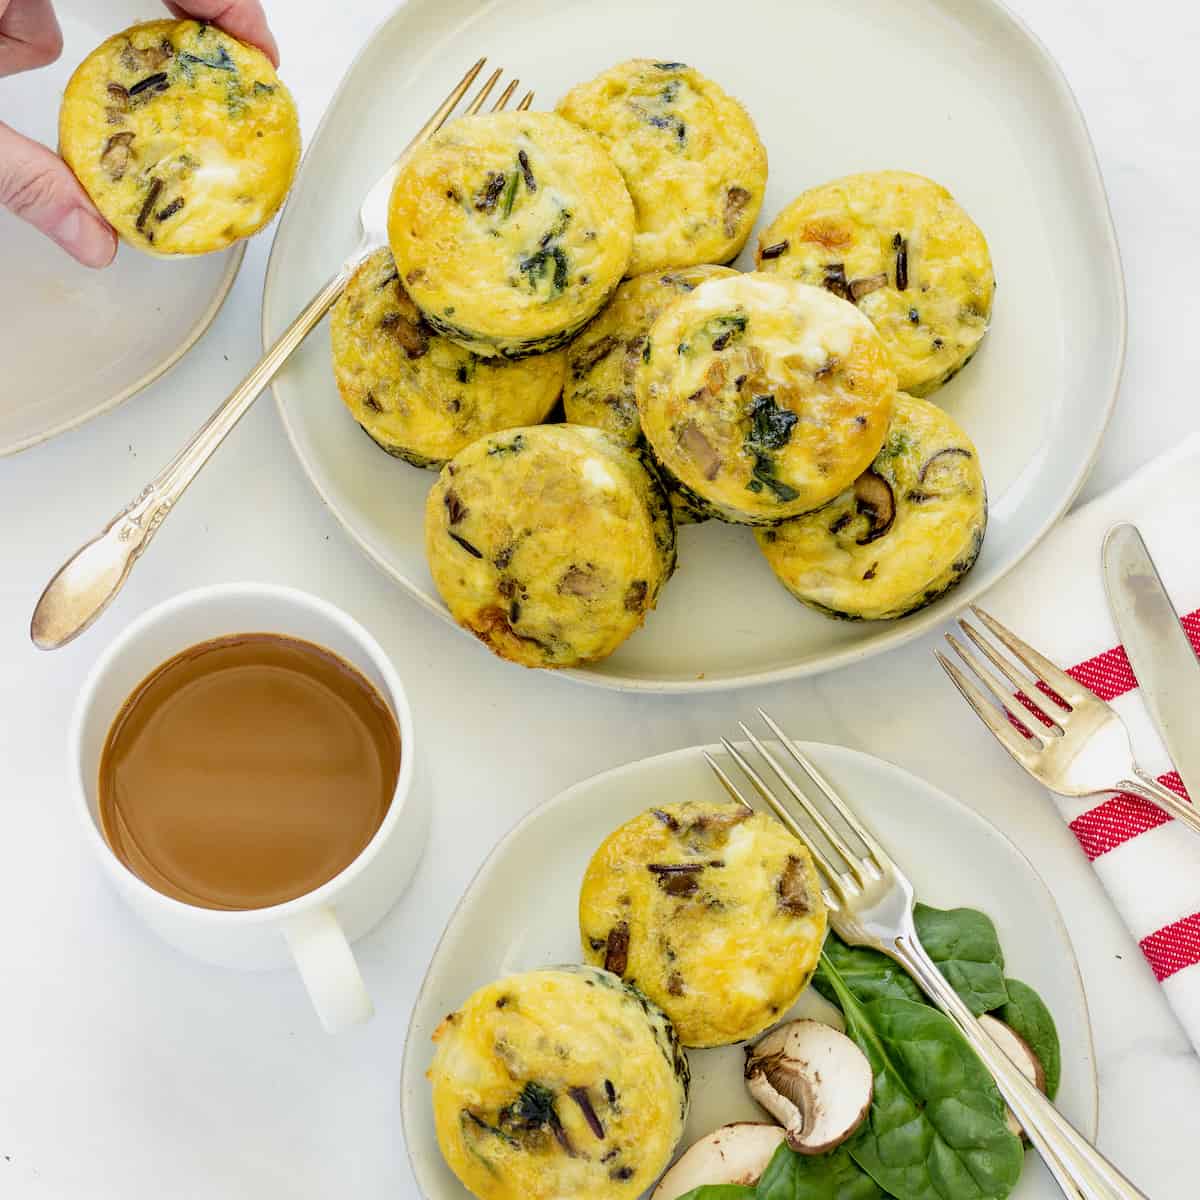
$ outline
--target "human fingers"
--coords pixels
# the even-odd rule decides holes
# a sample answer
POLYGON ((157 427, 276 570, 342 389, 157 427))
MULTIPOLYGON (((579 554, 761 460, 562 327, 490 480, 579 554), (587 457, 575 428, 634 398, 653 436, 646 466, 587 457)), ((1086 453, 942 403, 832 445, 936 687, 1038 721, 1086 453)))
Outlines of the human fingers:
POLYGON ((50 0, 0 0, 0 77, 43 66, 57 59, 62 51, 62 34, 50 0))
POLYGON ((279 66, 279 54, 276 42, 271 32, 260 0, 164 0, 168 9, 176 16, 194 18, 210 22, 243 41, 257 46, 264 51, 275 67, 279 66))
POLYGON ((0 204, 47 235, 82 264, 91 267, 104 267, 113 259, 118 244, 115 233, 99 214, 75 177, 63 161, 46 147, 0 123, 0 204))

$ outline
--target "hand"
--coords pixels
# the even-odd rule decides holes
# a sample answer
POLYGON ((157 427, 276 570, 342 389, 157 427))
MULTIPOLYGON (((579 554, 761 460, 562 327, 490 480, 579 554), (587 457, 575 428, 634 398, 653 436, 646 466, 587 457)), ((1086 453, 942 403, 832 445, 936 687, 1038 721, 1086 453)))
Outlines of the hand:
MULTIPOLYGON (((0 204, 39 229, 85 266, 102 268, 111 262, 116 252, 117 238, 66 164, 52 151, 0 122, 0 204)), ((62 51, 62 35, 50 0, 0 0, 0 76, 38 68, 56 60, 62 51)), ((211 22, 238 39, 259 46, 276 67, 279 53, 259 0, 164 0, 168 9, 177 17, 192 17, 211 22)))

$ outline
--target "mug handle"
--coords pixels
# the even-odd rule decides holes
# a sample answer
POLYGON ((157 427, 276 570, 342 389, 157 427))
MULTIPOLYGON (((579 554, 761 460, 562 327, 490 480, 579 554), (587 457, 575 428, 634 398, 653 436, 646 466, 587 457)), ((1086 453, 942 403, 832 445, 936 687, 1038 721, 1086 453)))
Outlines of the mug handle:
POLYGON ((337 1033, 352 1025, 367 1021, 374 1013, 373 1005, 343 929, 330 908, 322 907, 298 914, 283 924, 283 933, 307 990, 325 1030, 330 1033, 337 1033))

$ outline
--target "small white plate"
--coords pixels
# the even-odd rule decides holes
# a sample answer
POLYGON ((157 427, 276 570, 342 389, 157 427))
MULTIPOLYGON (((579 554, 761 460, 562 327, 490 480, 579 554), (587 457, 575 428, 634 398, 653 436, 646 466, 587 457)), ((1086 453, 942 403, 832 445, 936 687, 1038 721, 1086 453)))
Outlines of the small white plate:
MULTIPOLYGON (((6 303, 0 330, 0 360, 5 366, 0 397, 0 456, 25 449, 110 409, 151 383, 178 361, 209 327, 232 285, 245 252, 245 242, 220 253, 192 258, 157 259, 122 244, 114 264, 100 272, 84 268, 23 222, 0 209, 0 259, 6 303)), ((146 4, 123 1, 101 5, 75 0, 56 5, 64 36, 64 53, 53 66, 0 80, 0 108, 19 131, 53 147, 57 142, 57 119, 63 88, 78 62, 108 36, 147 16, 146 4)))
MULTIPOLYGON (((401 1083, 402 1121, 412 1168, 425 1200, 470 1200, 442 1159, 436 1141, 426 1072, 432 1057, 430 1037, 440 1021, 478 987, 505 974, 581 959, 577 919, 578 891, 587 862, 604 837, 624 821, 667 798, 727 798, 696 747, 639 761, 581 782, 527 815, 496 847, 465 892, 433 956, 408 1029, 401 1083)), ((890 763, 842 747, 808 744, 803 747, 853 804, 910 876, 923 900, 939 907, 974 906, 994 918, 1006 956, 1006 974, 1035 986, 1054 1015, 1062 1044, 1063 1076, 1057 1106, 1088 1138, 1095 1138, 1098 1110, 1097 1084, 1088 1012, 1072 944, 1050 892, 1027 859, 995 828, 957 801, 890 763)), ((728 1121, 764 1119, 743 1088, 743 1050, 736 1046, 688 1052, 692 1071, 692 1104, 682 1146, 728 1121)), ((1035 1154, 1030 1154, 1013 1200, 1053 1200, 1062 1194, 1035 1154)), ((707 747, 719 759, 720 747, 707 747)))
MULTIPOLYGON (((536 107, 549 109, 570 86, 631 55, 656 55, 695 64, 745 102, 771 158, 762 222, 770 219, 802 189, 849 172, 890 167, 919 171, 947 185, 989 238, 999 282, 992 330, 975 361, 935 397, 961 421, 979 448, 992 503, 989 533, 977 567, 945 601, 899 622, 845 624, 803 609, 776 582, 747 531, 713 523, 681 532, 679 571, 642 629, 605 662, 567 673, 585 682, 628 690, 675 691, 748 685, 825 670, 908 641, 1009 572, 1066 510, 1091 465, 1116 395, 1125 340, 1124 289, 1106 197, 1084 123, 1058 67, 1028 30, 995 0, 745 0, 732 10, 727 0, 691 0, 685 7, 634 0, 409 0, 368 42, 340 86, 307 153, 272 249, 263 298, 263 339, 272 341, 354 245, 361 197, 469 63, 483 53, 537 89, 536 107)), ((432 477, 381 453, 356 426, 339 400, 329 364, 328 336, 310 337, 274 383, 278 404, 291 443, 318 492, 358 545, 414 598, 449 621, 425 564, 422 504, 432 477)))

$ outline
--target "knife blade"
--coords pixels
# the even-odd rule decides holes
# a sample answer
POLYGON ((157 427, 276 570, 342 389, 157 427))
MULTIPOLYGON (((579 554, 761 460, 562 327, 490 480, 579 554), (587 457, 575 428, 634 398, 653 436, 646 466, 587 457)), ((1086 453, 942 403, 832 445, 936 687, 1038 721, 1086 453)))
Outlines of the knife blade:
POLYGON ((1190 796, 1200 805, 1200 665, 1138 528, 1128 522, 1112 526, 1104 540, 1102 554, 1106 591, 1112 616, 1141 691, 1141 695, 1171 759, 1190 796))

